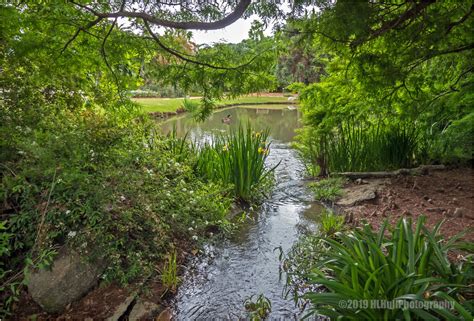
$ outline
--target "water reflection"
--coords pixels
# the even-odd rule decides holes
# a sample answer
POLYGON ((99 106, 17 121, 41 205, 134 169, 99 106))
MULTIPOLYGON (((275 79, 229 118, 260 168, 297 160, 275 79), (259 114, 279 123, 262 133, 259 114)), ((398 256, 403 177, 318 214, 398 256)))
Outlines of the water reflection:
POLYGON ((272 139, 285 143, 291 142, 295 134, 295 129, 299 127, 300 112, 297 110, 289 110, 286 106, 276 105, 266 105, 264 106, 231 107, 219 110, 215 112, 204 122, 196 122, 191 115, 186 115, 172 118, 162 123, 162 128, 165 133, 170 132, 175 126, 178 136, 182 137, 188 132, 191 139, 200 141, 210 133, 216 133, 229 130, 229 128, 237 128, 240 123, 245 124, 249 121, 255 130, 262 130, 269 127, 271 131, 270 135, 272 139), (228 116, 229 114, 231 120, 229 124, 222 123, 222 119, 228 116))

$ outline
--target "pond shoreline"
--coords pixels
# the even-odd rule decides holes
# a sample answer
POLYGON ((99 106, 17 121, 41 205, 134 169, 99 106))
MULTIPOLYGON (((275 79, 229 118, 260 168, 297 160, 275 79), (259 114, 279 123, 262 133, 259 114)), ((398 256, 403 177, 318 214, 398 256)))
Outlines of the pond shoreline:
MULTIPOLYGON (((243 106, 264 105, 298 105, 298 101, 290 101, 286 102, 266 102, 244 103, 239 103, 223 105, 219 105, 215 107, 215 110, 223 109, 226 108, 243 106)), ((172 112, 148 112, 148 115, 155 119, 167 119, 171 117, 188 113, 185 109, 179 107, 176 111, 172 112)))

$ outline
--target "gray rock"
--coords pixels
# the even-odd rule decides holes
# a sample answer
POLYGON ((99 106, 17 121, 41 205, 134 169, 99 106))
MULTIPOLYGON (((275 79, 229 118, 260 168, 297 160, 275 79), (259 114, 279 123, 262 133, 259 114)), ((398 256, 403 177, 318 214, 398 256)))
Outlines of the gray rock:
POLYGON ((454 211, 454 212, 453 216, 455 217, 459 217, 459 218, 463 217, 464 212, 462 208, 456 208, 454 211))
POLYGON ((170 308, 168 308, 164 310, 160 313, 160 315, 154 320, 159 321, 167 321, 172 320, 173 316, 172 317, 172 312, 170 308))
POLYGON ((124 301, 117 306, 115 308, 111 316, 106 319, 106 321, 118 321, 127 311, 130 306, 133 302, 135 300, 136 296, 137 295, 133 294, 127 297, 126 297, 124 301))
POLYGON ((140 298, 134 306, 129 315, 128 320, 133 321, 139 320, 144 318, 148 319, 161 310, 159 309, 161 309, 159 305, 152 302, 146 301, 145 301, 141 299, 140 298))
POLYGON ((371 200, 376 198, 376 189, 369 186, 365 187, 359 186, 359 188, 355 189, 348 190, 344 196, 339 200, 338 200, 336 204, 342 206, 351 206, 360 203, 364 201, 371 200))
POLYGON ((67 305, 79 299, 87 293, 98 281, 100 276, 104 270, 106 264, 100 263, 91 264, 81 257, 77 252, 63 248, 53 262, 51 269, 36 270, 29 273, 26 278, 28 290, 34 300, 46 311, 50 313, 54 313, 63 311, 67 305))
MULTIPOLYGON (((343 189, 343 195, 336 203, 336 205, 343 206, 352 206, 362 202, 374 199, 377 197, 377 191, 383 189, 389 181, 385 179, 371 179, 365 182, 361 185, 354 185, 343 189)), ((393 193, 390 190, 388 194, 388 199, 390 202, 390 198, 393 193)))

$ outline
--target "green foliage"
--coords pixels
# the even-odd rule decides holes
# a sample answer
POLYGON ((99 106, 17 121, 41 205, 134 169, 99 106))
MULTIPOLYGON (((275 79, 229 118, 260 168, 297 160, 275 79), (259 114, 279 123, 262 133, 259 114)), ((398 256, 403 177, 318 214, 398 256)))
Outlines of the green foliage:
POLYGON ((369 123, 363 125, 353 120, 341 120, 338 126, 326 134, 322 133, 315 137, 311 128, 303 129, 299 135, 299 142, 294 146, 299 150, 299 154, 306 164, 309 173, 313 175, 320 170, 321 162, 332 172, 357 171, 372 171, 403 168, 409 168, 424 162, 427 156, 420 138, 420 131, 412 125, 396 122, 392 126, 381 121, 376 125, 369 123))
POLYGON ((338 197, 342 196, 342 188, 344 181, 342 178, 336 177, 330 177, 332 178, 323 179, 313 182, 309 184, 310 189, 314 192, 316 200, 325 201, 335 201, 338 197))
POLYGON ((184 99, 183 103, 182 103, 181 107, 188 112, 194 112, 198 109, 199 105, 199 103, 195 101, 188 99, 184 99))
POLYGON ((310 312, 328 316, 332 319, 355 320, 435 320, 440 317, 447 320, 459 320, 460 315, 465 320, 472 319, 472 309, 466 299, 471 291, 468 286, 473 280, 473 267, 471 254, 462 258, 460 262, 451 262, 448 257, 448 251, 463 249, 465 245, 457 242, 462 235, 444 241, 439 232, 441 221, 432 231, 426 227, 424 217, 420 217, 414 229, 410 219, 400 219, 394 228, 390 230, 390 236, 385 236, 389 222, 385 222, 380 231, 376 232, 369 226, 346 233, 337 233, 335 239, 326 237, 320 239, 329 247, 319 258, 310 276, 310 283, 324 286, 328 292, 311 292, 304 295, 313 305, 310 312), (430 302, 438 300, 446 300, 454 304, 453 310, 441 308, 413 309, 378 309, 368 306, 359 305, 352 308, 339 304, 351 300, 400 300, 422 302, 430 302))
POLYGON ((209 181, 220 182, 233 187, 234 195, 244 201, 250 201, 258 199, 263 185, 267 182, 276 166, 270 169, 266 168, 265 161, 269 153, 270 145, 267 140, 270 132, 266 130, 259 132, 253 131, 249 123, 245 128, 240 124, 238 129, 229 133, 221 135, 216 135, 212 137, 212 142, 206 144, 200 149, 196 167, 196 172, 209 181))
MULTIPOLYGON (((259 40, 248 39, 238 44, 217 43, 212 46, 202 46, 193 52, 192 59, 214 67, 206 67, 202 65, 184 62, 167 52, 158 52, 159 59, 153 59, 147 65, 148 78, 154 79, 159 78, 162 84, 176 86, 187 92, 199 92, 202 98, 199 109, 196 116, 201 119, 208 117, 215 106, 215 101, 224 99, 232 99, 241 95, 261 91, 273 90, 277 85, 273 71, 276 58, 275 42, 273 38, 265 37, 259 40)), ((165 40, 167 45, 173 46, 175 41, 173 35, 166 35, 165 40)))
POLYGON ((337 215, 332 212, 333 211, 325 210, 321 215, 321 227, 323 235, 329 237, 337 233, 342 231, 344 227, 344 221, 345 219, 343 215, 337 215))
POLYGON ((291 22, 284 29, 293 37, 292 43, 303 52, 310 52, 323 66, 324 74, 317 80, 307 85, 300 95, 305 126, 299 143, 308 168, 313 173, 318 169, 322 175, 327 175, 330 170, 380 170, 413 166, 423 162, 464 162, 472 160, 472 144, 468 143, 470 128, 468 120, 473 111, 473 71, 471 62, 473 58, 472 43, 469 36, 473 23, 471 12, 472 2, 426 2, 423 9, 414 8, 415 4, 352 3, 319 1, 320 12, 291 22), (390 26, 401 17, 411 17, 402 30, 390 26))
POLYGON ((473 148, 474 136, 474 112, 471 113, 458 120, 455 120, 439 133, 435 138, 430 147, 429 153, 434 159, 438 159, 446 163, 450 163, 459 162, 463 163, 473 159, 474 147, 473 148))
POLYGON ((306 86, 304 83, 300 82, 294 82, 287 86, 286 89, 293 93, 297 94, 301 92, 306 86))
POLYGON ((265 319, 271 311, 272 306, 271 301, 262 294, 260 294, 254 301, 254 295, 248 298, 244 301, 244 305, 245 309, 249 312, 250 320, 254 321, 261 320, 265 319))
POLYGON ((172 292, 175 292, 180 280, 178 276, 177 259, 177 254, 175 250, 174 252, 167 256, 167 260, 164 265, 163 270, 161 274, 161 280, 164 287, 168 290, 172 292))
POLYGON ((98 109, 74 113, 64 112, 54 117, 45 118, 37 127, 26 128, 9 124, 11 132, 19 132, 14 141, 7 142, 14 153, 3 154, 1 189, 1 197, 8 211, 2 218, 5 229, 0 231, 1 239, 7 239, 6 248, 2 247, 2 284, 7 281, 8 291, 12 285, 20 283, 24 266, 43 266, 52 261, 44 254, 59 246, 67 243, 88 257, 100 256, 108 259, 108 268, 103 277, 107 280, 114 280, 124 283, 153 273, 153 268, 169 250, 176 237, 190 241, 192 236, 203 234, 209 224, 217 226, 223 224, 231 200, 221 192, 221 185, 199 180, 195 175, 193 169, 195 157, 188 145, 173 137, 164 138, 155 134, 155 125, 144 118, 125 109, 108 112, 98 109), (21 135, 24 130, 29 135, 21 135))

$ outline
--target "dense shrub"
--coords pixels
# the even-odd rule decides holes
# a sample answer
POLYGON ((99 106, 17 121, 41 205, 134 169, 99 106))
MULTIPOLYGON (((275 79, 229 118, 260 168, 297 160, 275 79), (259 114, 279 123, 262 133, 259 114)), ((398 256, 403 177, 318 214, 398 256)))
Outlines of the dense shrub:
POLYGON ((58 247, 68 244, 91 257, 99 255, 108 261, 109 267, 103 277, 108 280, 124 282, 149 275, 168 252, 172 250, 176 239, 185 240, 200 237, 208 225, 218 225, 223 222, 231 200, 222 194, 220 186, 211 182, 203 182, 196 177, 193 170, 193 158, 184 157, 171 147, 179 144, 174 137, 165 138, 156 134, 155 125, 142 116, 121 108, 106 112, 98 107, 77 112, 63 111, 47 117, 34 127, 15 126, 13 122, 6 125, 10 131, 19 133, 8 144, 8 155, 2 155, 0 196, 2 200, 2 223, 0 231, 2 292, 8 290, 12 284, 21 282, 21 273, 12 279, 15 274, 25 268, 43 265, 50 262, 58 247))
POLYGON ((429 147, 429 155, 434 160, 438 160, 445 163, 465 163, 473 160, 474 152, 474 111, 461 118, 450 123, 438 133, 431 133, 433 140, 429 147))

